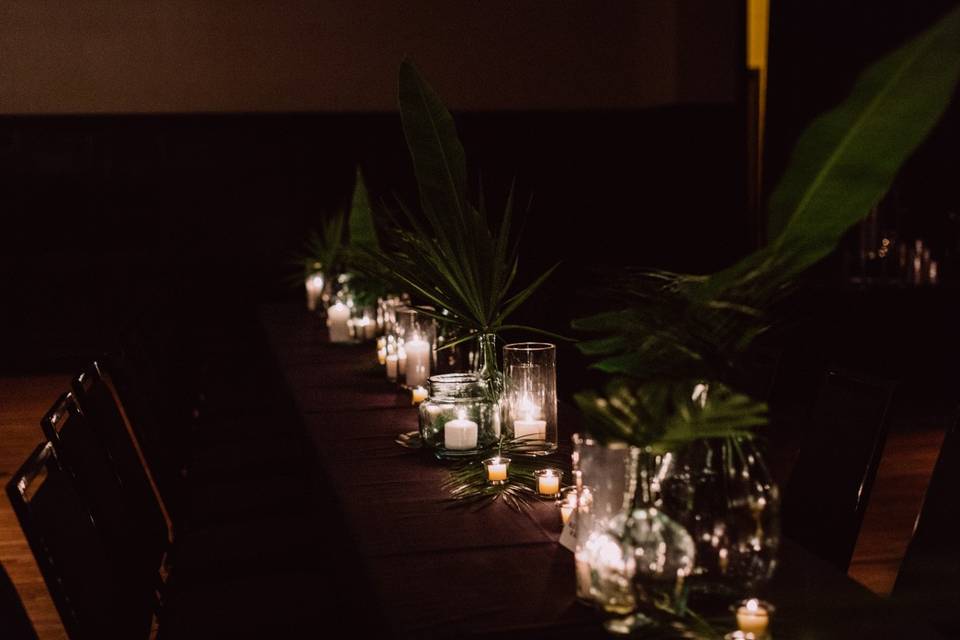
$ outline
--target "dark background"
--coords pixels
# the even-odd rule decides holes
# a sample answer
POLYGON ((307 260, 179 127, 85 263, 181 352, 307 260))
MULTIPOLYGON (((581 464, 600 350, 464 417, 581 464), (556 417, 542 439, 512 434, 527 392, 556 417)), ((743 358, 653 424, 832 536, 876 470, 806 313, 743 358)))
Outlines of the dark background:
MULTIPOLYGON (((520 312, 518 320, 567 333, 568 321, 597 307, 587 294, 602 284, 592 268, 606 264, 633 264, 707 273, 750 251, 757 231, 747 207, 746 96, 741 2, 652 2, 639 17, 632 3, 620 3, 608 15, 583 3, 549 4, 559 26, 544 27, 531 12, 510 16, 537 26, 527 41, 521 24, 506 46, 475 34, 502 26, 472 24, 471 40, 433 34, 448 25, 425 25, 363 57, 361 67, 327 78, 336 88, 370 84, 370 92, 331 94, 321 81, 290 97, 315 60, 295 51, 258 74, 276 73, 304 57, 273 93, 249 91, 254 73, 204 66, 211 89, 168 94, 150 114, 151 86, 118 92, 116 82, 147 83, 135 66, 114 67, 107 56, 82 58, 94 71, 110 70, 114 83, 64 79, 62 67, 46 89, 34 76, 0 115, 0 205, 6 225, 0 241, 1 371, 7 373, 77 369, 85 360, 111 347, 117 331, 150 299, 188 308, 199 298, 217 299, 225 324, 250 301, 303 297, 285 282, 305 235, 328 212, 346 205, 356 164, 362 166, 374 198, 414 198, 412 174, 386 78, 394 75, 401 51, 411 52, 455 113, 475 184, 480 173, 490 199, 498 204, 514 176, 521 194, 532 195, 518 282, 527 281, 559 259, 564 266, 520 312), (650 41, 654 32, 664 56, 638 55, 623 43, 650 41), (603 50, 612 23, 632 15, 631 29, 618 30, 618 48, 603 50), (563 42, 562 60, 535 44, 534 36, 563 42), (56 81, 64 82, 66 101, 57 103, 56 81), (577 59, 567 84, 563 65, 577 59), (631 80, 610 90, 612 77, 631 80), (462 69, 448 59, 460 55, 466 60, 462 69), (496 75, 510 76, 510 83, 496 85, 496 75)), ((902 379, 925 393, 944 396, 954 384, 956 305, 950 260, 956 251, 958 115, 955 102, 942 124, 905 169, 893 192, 907 233, 929 236, 944 257, 942 285, 922 289, 847 286, 843 278, 843 253, 818 267, 782 341, 790 347, 783 362, 809 382, 831 361, 902 379)), ((772 4, 765 178, 774 184, 800 131, 815 116, 843 98, 861 67, 927 25, 952 2, 891 0, 883 3, 794 0, 772 4)), ((560 382, 567 393, 586 383, 581 360, 565 347, 560 382)), ((318 73, 330 74, 349 53, 317 46, 318 73)), ((17 3, 6 33, 36 16, 29 4, 17 3)), ((160 68, 156 82, 181 82, 181 76, 160 68)), ((99 22, 86 27, 94 43, 104 42, 99 22)), ((85 32, 60 25, 65 37, 83 39, 85 32)), ((373 46, 387 30, 380 28, 366 34, 373 46)), ((335 19, 349 21, 349 8, 338 6, 335 19)), ((437 8, 421 2, 421 17, 437 8)), ((246 46, 237 59, 254 61, 246 46)))

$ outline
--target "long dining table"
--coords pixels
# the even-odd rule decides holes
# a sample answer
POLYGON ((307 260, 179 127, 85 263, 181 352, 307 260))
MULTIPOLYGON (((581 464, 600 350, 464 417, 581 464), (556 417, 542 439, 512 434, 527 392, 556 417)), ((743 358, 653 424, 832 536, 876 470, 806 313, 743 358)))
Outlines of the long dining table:
MULTIPOLYGON (((338 512, 330 520, 350 543, 352 586, 372 620, 381 621, 385 635, 406 638, 461 637, 587 638, 605 637, 599 613, 576 600, 573 554, 559 543, 562 527, 558 509, 550 502, 537 502, 522 514, 499 502, 475 511, 452 504, 442 484, 448 477, 448 469, 428 452, 402 447, 397 436, 417 429, 417 413, 406 393, 387 381, 371 345, 329 344, 322 321, 299 304, 277 303, 260 307, 260 318, 268 343, 312 441, 328 498, 318 507, 338 512)), ((935 634, 887 600, 876 595, 786 538, 782 543, 776 575, 760 596, 777 606, 771 630, 774 638, 936 638, 935 634)), ((568 441, 576 420, 568 411, 560 412, 560 438, 568 441)), ((724 633, 736 627, 732 613, 724 633)))

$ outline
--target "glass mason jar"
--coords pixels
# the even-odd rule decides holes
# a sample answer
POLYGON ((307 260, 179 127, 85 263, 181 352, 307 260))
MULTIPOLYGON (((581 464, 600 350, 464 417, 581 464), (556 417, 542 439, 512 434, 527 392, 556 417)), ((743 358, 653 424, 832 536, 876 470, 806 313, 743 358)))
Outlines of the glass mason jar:
POLYGON ((435 368, 434 362, 436 337, 436 323, 433 317, 427 315, 411 307, 404 307, 396 310, 396 320, 395 331, 398 362, 398 379, 401 385, 410 389, 420 386, 425 386, 435 368))
POLYGON ((665 456, 667 460, 660 485, 662 509, 689 530, 697 545, 697 562, 690 580, 691 597, 700 600, 728 600, 755 594, 773 575, 780 540, 779 492, 754 441, 747 437, 697 440, 665 456))
POLYGON ((558 441, 556 373, 556 348, 554 344, 537 342, 506 344, 503 349, 504 359, 504 405, 505 424, 509 438, 529 440, 532 447, 547 453, 556 450, 558 441))
POLYGON ((419 405, 419 429, 423 445, 433 449, 438 458, 451 458, 475 455, 479 449, 495 444, 499 438, 499 421, 496 417, 496 407, 490 400, 485 388, 478 376, 472 373, 438 374, 429 378, 428 398, 419 405))

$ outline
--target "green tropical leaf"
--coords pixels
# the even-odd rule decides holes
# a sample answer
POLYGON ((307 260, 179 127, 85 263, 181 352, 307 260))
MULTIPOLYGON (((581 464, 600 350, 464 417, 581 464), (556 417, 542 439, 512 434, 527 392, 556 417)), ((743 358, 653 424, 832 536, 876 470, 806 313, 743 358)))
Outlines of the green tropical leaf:
POLYGON ((935 126, 951 101, 960 73, 960 8, 955 8, 921 34, 867 68, 857 80, 849 96, 840 105, 817 118, 799 137, 786 171, 769 199, 769 234, 772 240, 767 247, 712 277, 701 295, 712 296, 755 269, 765 271, 784 282, 830 254, 848 229, 867 215, 886 193, 903 164, 935 126))
POLYGON ((375 251, 379 249, 379 244, 368 192, 360 168, 357 166, 354 190, 352 196, 349 217, 349 235, 351 247, 364 247, 375 251))

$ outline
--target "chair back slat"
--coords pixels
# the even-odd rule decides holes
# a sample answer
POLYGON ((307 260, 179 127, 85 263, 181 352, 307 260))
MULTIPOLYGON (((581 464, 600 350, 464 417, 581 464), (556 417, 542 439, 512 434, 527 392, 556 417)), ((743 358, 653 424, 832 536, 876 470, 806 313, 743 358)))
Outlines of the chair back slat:
POLYGON ((107 446, 87 415, 82 412, 73 393, 67 391, 41 420, 44 433, 53 446, 61 466, 71 475, 74 485, 86 504, 106 545, 124 566, 147 577, 156 576, 162 565, 167 545, 166 525, 160 513, 158 522, 150 506, 157 503, 153 496, 143 491, 134 477, 118 463, 118 457, 107 446))
POLYGON ((104 541, 84 500, 74 486, 72 476, 61 467, 50 442, 38 446, 7 484, 7 493, 69 637, 73 640, 100 638, 128 638, 135 640, 148 637, 156 604, 154 584, 134 577, 104 541))
POLYGON ((784 491, 783 512, 783 528, 785 534, 846 572, 849 566, 881 458, 887 431, 887 414, 895 384, 885 381, 873 380, 863 376, 835 370, 827 373, 795 466, 784 491))

